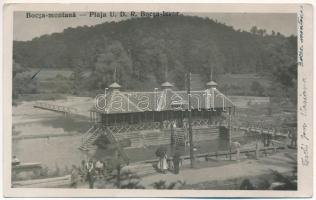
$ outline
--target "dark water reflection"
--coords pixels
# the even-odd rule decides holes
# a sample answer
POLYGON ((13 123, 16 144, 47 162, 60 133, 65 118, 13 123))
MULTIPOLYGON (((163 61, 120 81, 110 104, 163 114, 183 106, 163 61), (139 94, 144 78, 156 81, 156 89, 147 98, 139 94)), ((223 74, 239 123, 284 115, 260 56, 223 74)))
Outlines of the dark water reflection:
POLYGON ((66 117, 61 117, 57 118, 40 122, 40 124, 46 127, 58 128, 62 128, 64 131, 65 132, 74 132, 83 133, 90 128, 90 124, 87 118, 79 117, 74 118, 66 117))

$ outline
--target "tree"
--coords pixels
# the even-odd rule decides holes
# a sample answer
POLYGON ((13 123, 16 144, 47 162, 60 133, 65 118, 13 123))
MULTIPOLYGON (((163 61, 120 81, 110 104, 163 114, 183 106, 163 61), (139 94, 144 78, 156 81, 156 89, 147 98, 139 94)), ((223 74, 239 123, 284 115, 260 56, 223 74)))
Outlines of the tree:
POLYGON ((257 81, 253 81, 251 85, 251 91, 253 91, 256 95, 263 96, 264 90, 265 90, 263 86, 257 81))
MULTIPOLYGON (((286 69, 290 66, 296 64, 297 57, 296 36, 286 37, 279 33, 267 35, 266 30, 253 26, 249 31, 236 31, 232 28, 216 21, 190 16, 180 16, 167 18, 135 18, 117 22, 105 23, 89 27, 68 28, 61 33, 56 33, 35 38, 31 41, 14 41, 13 58, 18 63, 23 63, 23 68, 29 68, 48 67, 56 69, 70 69, 74 71, 80 84, 75 93, 85 90, 93 92, 102 90, 113 82, 115 67, 117 71, 116 80, 126 89, 158 87, 165 80, 166 76, 174 82, 178 88, 183 88, 184 84, 183 77, 189 70, 193 73, 200 74, 204 82, 209 81, 211 67, 215 72, 214 76, 226 73, 255 73, 269 75, 277 74, 279 69, 286 69), (82 82, 80 71, 92 75, 82 82), (82 68, 77 72, 78 64, 82 68)), ((13 76, 17 74, 15 70, 13 76)))
POLYGON ((140 183, 140 179, 136 174, 131 172, 132 171, 123 171, 123 166, 124 168, 125 163, 120 155, 119 151, 118 153, 117 151, 117 155, 112 158, 109 163, 110 170, 112 171, 112 172, 108 178, 107 176, 107 181, 112 181, 117 188, 134 189, 142 189, 145 188, 138 183, 140 183))
POLYGON ((121 43, 117 41, 114 41, 106 47, 103 53, 99 54, 96 61, 95 66, 94 72, 93 72, 91 77, 94 81, 94 85, 99 89, 103 89, 116 80, 118 82, 124 86, 128 86, 129 79, 131 75, 132 63, 131 59, 124 49, 121 43))
POLYGON ((77 65, 77 66, 73 68, 73 72, 70 78, 72 86, 71 89, 72 94, 77 95, 82 93, 83 86, 85 82, 84 81, 84 77, 83 66, 79 65, 77 65))
POLYGON ((180 61, 176 60, 174 65, 174 69, 170 72, 170 79, 174 81, 176 87, 179 88, 183 89, 184 88, 185 80, 184 82, 184 78, 186 71, 185 73, 184 67, 182 63, 180 61))
POLYGON ((13 73, 13 80, 17 74, 20 73, 24 72, 25 70, 20 64, 15 62, 15 60, 13 60, 13 71, 12 69, 13 73))
POLYGON ((32 79, 32 76, 26 73, 18 73, 14 76, 13 80, 13 84, 12 97, 15 101, 21 94, 34 94, 38 92, 37 79, 35 78, 32 79))
POLYGON ((256 26, 252 26, 254 27, 251 27, 250 32, 253 34, 257 34, 258 28, 256 26))
POLYGON ((243 190, 254 190, 255 188, 252 183, 251 183, 249 179, 244 179, 240 185, 240 188, 238 189, 243 190))
POLYGON ((285 97, 290 99, 292 103, 296 105, 297 103, 297 67, 296 63, 291 65, 285 66, 281 68, 276 68, 272 76, 273 76, 273 82, 275 86, 278 85, 278 87, 276 88, 272 88, 273 95, 277 93, 277 94, 281 94, 280 98, 285 97))

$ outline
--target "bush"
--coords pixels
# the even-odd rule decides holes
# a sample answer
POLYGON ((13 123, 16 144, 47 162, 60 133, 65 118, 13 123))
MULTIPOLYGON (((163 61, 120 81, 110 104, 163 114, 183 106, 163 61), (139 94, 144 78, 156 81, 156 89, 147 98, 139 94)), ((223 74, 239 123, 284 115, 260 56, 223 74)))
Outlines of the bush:
POLYGON ((254 190, 255 188, 252 183, 251 183, 249 179, 244 179, 241 184, 240 186, 240 190, 254 190))
POLYGON ((250 88, 252 92, 255 92, 253 93, 259 96, 263 96, 265 90, 263 86, 257 81, 253 81, 250 88))

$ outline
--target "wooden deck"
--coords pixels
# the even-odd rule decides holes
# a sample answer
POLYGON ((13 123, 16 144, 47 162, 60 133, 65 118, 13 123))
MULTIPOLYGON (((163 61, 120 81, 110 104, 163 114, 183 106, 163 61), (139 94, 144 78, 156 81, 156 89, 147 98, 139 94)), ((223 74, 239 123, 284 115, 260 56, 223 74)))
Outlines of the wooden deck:
POLYGON ((80 135, 79 133, 75 132, 68 132, 66 133, 47 133, 32 135, 24 135, 12 136, 13 141, 14 140, 18 140, 33 139, 46 138, 48 139, 54 137, 64 137, 69 136, 80 135))
POLYGON ((12 187, 17 188, 52 188, 65 186, 69 187, 70 185, 70 175, 65 175, 67 176, 50 178, 41 179, 37 179, 21 181, 15 181, 12 183, 12 187))
POLYGON ((12 166, 12 174, 16 175, 21 173, 28 172, 32 172, 34 174, 38 174, 42 168, 42 167, 41 163, 19 163, 21 164, 13 165, 12 166))

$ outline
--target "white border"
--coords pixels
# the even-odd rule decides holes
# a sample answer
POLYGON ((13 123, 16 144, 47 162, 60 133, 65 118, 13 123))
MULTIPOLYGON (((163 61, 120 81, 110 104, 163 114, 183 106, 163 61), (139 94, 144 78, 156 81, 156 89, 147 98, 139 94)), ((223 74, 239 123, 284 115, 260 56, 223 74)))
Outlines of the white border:
MULTIPOLYGON (((68 189, 31 189, 9 188, 7 183, 9 183, 10 171, 6 170, 3 177, 6 184, 4 184, 5 196, 18 196, 22 197, 41 196, 70 197, 88 196, 101 197, 118 197, 152 197, 156 196, 165 197, 179 196, 186 197, 234 197, 238 196, 249 197, 297 197, 310 196, 311 192, 310 188, 312 180, 312 167, 299 174, 299 192, 289 191, 284 192, 276 191, 221 191, 211 190, 213 191, 197 190, 176 191, 174 190, 168 191, 146 190, 96 190, 82 189, 78 190, 68 189)), ((4 127, 4 150, 5 148, 4 160, 9 161, 12 157, 7 153, 11 151, 10 135, 6 134, 11 132, 11 124, 12 120, 10 115, 11 111, 11 97, 11 68, 12 60, 7 59, 12 57, 12 52, 7 50, 12 49, 12 19, 12 10, 25 10, 29 9, 33 10, 36 8, 42 11, 47 10, 53 10, 51 6, 47 5, 43 8, 41 4, 33 5, 21 5, 21 8, 17 5, 10 5, 5 12, 4 30, 5 34, 4 45, 5 47, 3 75, 4 91, 4 127)), ((289 6, 285 4, 279 5, 266 5, 259 8, 258 5, 224 5, 212 5, 212 8, 208 7, 211 5, 196 5, 190 4, 184 9, 190 9, 190 12, 206 11, 219 12, 242 12, 254 12, 283 12, 287 11, 294 12, 290 9, 297 9, 296 5, 289 6)), ((309 63, 308 68, 303 75, 306 75, 310 81, 308 87, 308 93, 311 98, 312 96, 312 60, 313 57, 311 53, 313 43, 311 42, 313 33, 311 24, 312 13, 308 11, 304 7, 305 13, 310 15, 304 19, 305 25, 305 38, 304 49, 305 63, 309 63)), ((79 11, 83 11, 88 9, 99 10, 105 10, 104 6, 113 10, 120 10, 127 7, 131 10, 135 10, 140 9, 139 5, 132 4, 128 5, 88 5, 78 4, 74 5, 61 4, 54 5, 54 9, 67 9, 79 11)), ((141 10, 157 9, 158 7, 165 6, 162 10, 179 11, 184 8, 178 4, 159 5, 147 4, 145 8, 141 8, 141 10)), ((11 162, 4 162, 6 169, 10 168, 11 162)), ((311 126, 308 132, 312 135, 313 130, 311 126)), ((312 123, 312 118, 309 118, 309 123, 312 123)), ((300 1, 285 1, 288 2, 302 2, 300 1)), ((310 104, 310 110, 312 110, 312 105, 310 104)), ((18 2, 16 1, 6 1, 9 2, 18 2)), ((38 3, 43 1, 34 1, 38 3)), ((53 1, 57 3, 62 1, 53 1)), ((72 2, 67 0, 65 2, 72 2)), ((265 1, 266 3, 272 1, 265 1)))

